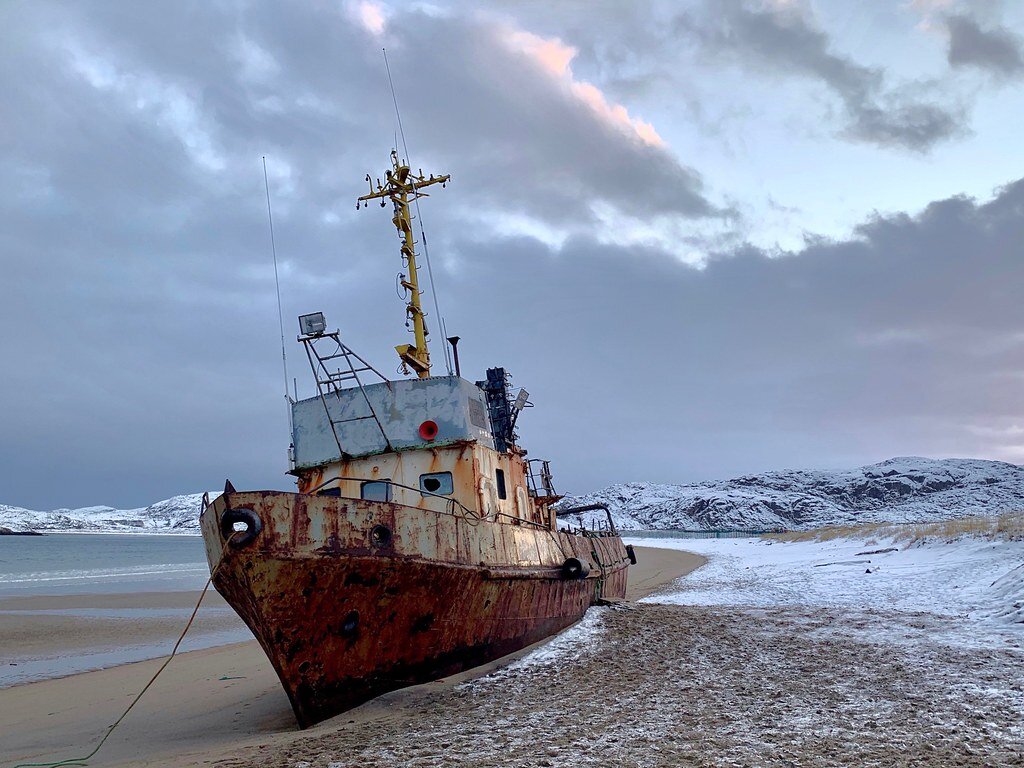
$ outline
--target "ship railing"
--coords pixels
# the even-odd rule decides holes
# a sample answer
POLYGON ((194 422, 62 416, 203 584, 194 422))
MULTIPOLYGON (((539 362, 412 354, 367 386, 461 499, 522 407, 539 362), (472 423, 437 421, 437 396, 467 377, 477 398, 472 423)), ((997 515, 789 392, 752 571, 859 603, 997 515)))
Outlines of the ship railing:
MULTIPOLYGON (((454 498, 390 480, 344 476, 334 476, 322 482, 307 492, 312 495, 319 493, 327 486, 336 482, 372 482, 385 484, 437 499, 444 502, 443 509, 433 511, 464 519, 474 525, 484 519, 479 513, 467 507, 454 498)), ((505 518, 510 524, 530 526, 546 530, 547 526, 541 523, 501 512, 496 512, 494 518, 500 521, 505 518)), ((410 505, 399 505, 414 509, 421 509, 410 505)))
POLYGON ((562 518, 572 515, 577 515, 580 523, 579 532, 584 534, 603 535, 619 535, 609 507, 606 503, 595 503, 587 505, 557 509, 557 517, 562 518), (605 521, 591 519, 591 529, 587 531, 581 515, 585 512, 603 510, 607 520, 605 521))

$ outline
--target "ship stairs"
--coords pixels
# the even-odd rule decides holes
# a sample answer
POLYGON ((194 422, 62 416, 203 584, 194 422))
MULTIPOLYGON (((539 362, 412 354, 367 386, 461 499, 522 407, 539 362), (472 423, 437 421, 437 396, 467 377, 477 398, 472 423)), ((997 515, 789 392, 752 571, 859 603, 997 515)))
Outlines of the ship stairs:
POLYGON ((557 493, 553 484, 553 477, 549 461, 544 459, 531 459, 526 462, 528 469, 527 475, 529 490, 529 495, 542 504, 553 504, 560 500, 563 496, 557 493))

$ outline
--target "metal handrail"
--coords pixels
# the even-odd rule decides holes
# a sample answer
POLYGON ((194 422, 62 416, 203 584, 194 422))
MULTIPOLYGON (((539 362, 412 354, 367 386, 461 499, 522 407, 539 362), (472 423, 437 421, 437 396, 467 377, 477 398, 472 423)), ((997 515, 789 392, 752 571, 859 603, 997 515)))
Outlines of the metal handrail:
MULTIPOLYGON (((577 514, 588 511, 593 511, 602 510, 605 512, 608 524, 608 530, 614 534, 618 533, 608 504, 603 503, 595 503, 591 504, 565 508, 556 510, 556 516, 560 517, 577 514)), ((583 528, 581 521, 581 529, 583 528)))

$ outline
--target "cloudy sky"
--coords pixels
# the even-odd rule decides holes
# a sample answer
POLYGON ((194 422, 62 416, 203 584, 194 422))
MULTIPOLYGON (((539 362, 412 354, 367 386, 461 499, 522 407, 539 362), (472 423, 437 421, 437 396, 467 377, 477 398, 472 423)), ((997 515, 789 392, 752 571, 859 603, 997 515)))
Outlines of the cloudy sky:
POLYGON ((366 172, 381 176, 397 134, 381 49, 387 47, 413 166, 454 177, 422 206, 446 329, 463 337, 463 372, 475 379, 490 365, 505 365, 538 405, 520 423, 532 456, 552 458, 561 490, 582 491, 629 480, 680 482, 779 468, 852 466, 907 454, 1024 460, 1024 3, 992 0, 692 0, 688 2, 509 2, 492 4, 319 0, 305 2, 6 2, 0 13, 0 502, 38 508, 100 504, 131 506, 232 481, 239 487, 285 487, 287 433, 262 157, 269 168, 291 368, 302 396, 312 392, 295 339, 297 314, 322 309, 351 345, 389 374, 396 368, 393 346, 408 340, 394 283, 400 262, 388 211, 354 209, 366 172))

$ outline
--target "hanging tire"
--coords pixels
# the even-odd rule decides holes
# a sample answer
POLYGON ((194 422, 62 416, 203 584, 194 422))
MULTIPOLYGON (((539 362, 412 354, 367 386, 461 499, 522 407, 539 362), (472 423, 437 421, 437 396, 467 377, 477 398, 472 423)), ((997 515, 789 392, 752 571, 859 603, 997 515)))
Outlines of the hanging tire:
POLYGON ((222 515, 220 522, 223 539, 229 540, 232 547, 240 548, 248 545, 261 533, 263 526, 261 519, 254 511, 247 509, 226 509, 222 515), (236 524, 241 524, 245 527, 236 529, 236 524))
POLYGON ((637 557, 633 545, 626 545, 625 549, 630 562, 633 566, 637 564, 637 557))
POLYGON ((573 580, 586 578, 590 571, 590 564, 573 557, 567 559, 564 563, 561 569, 562 577, 568 580, 573 580))

